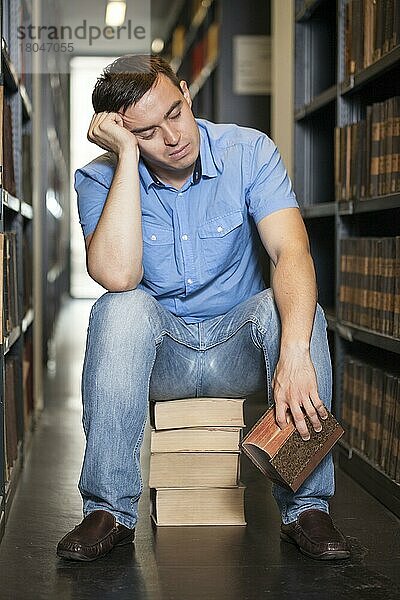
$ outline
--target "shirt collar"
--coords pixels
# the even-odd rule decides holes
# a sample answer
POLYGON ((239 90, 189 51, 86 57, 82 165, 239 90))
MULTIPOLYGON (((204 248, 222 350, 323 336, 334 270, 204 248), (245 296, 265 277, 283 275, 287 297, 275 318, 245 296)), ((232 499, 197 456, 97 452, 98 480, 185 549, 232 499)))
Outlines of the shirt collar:
MULTIPOLYGON (((199 127, 200 141, 200 152, 195 164, 192 179, 193 185, 199 182, 203 176, 210 178, 217 176, 219 170, 216 166, 222 167, 219 162, 217 157, 211 146, 211 142, 209 138, 208 133, 203 120, 195 119, 199 127)), ((162 182, 158 180, 157 176, 150 170, 144 161, 140 158, 139 165, 139 173, 143 184, 147 192, 152 185, 165 186, 162 182)))

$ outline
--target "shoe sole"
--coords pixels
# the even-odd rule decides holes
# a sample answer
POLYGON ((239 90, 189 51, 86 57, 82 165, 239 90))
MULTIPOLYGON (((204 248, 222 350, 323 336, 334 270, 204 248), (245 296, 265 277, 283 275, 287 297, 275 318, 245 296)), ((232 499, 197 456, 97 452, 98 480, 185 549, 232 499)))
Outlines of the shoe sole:
POLYGON ((65 558, 65 559, 78 561, 89 562, 100 559, 105 556, 110 552, 116 547, 120 546, 127 545, 134 542, 134 537, 129 536, 116 544, 106 552, 98 556, 91 558, 85 556, 72 551, 64 550, 57 550, 56 554, 61 558, 65 558))
POLYGON ((339 551, 327 551, 319 555, 315 555, 306 551, 292 538, 288 535, 281 532, 279 537, 284 541, 290 543, 296 546, 300 551, 304 555, 311 558, 318 560, 341 560, 346 559, 350 557, 350 552, 345 550, 339 551))

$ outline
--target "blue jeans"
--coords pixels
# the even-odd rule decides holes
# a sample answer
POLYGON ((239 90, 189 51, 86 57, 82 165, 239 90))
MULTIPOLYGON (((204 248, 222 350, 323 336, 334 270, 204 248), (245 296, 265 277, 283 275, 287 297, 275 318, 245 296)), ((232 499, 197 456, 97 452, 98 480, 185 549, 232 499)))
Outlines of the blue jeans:
MULTIPOLYGON (((187 397, 243 397, 266 389, 267 405, 273 404, 271 381, 279 357, 280 335, 280 318, 271 289, 264 290, 222 315, 194 324, 188 324, 168 311, 154 298, 141 289, 117 293, 106 292, 94 304, 90 314, 82 376, 83 426, 86 438, 85 455, 78 487, 82 497, 84 516, 97 509, 110 511, 121 524, 133 529, 137 521, 137 506, 143 487, 140 468, 140 452, 148 410, 149 397, 157 401, 187 397)), ((332 457, 329 453, 295 494, 274 484, 273 493, 284 523, 293 522, 303 510, 314 508, 329 512, 328 499, 334 494, 334 471, 332 457)), ((327 408, 331 405, 332 372, 326 331, 327 325, 322 308, 317 305, 311 340, 311 357, 316 371, 319 395, 327 408)))

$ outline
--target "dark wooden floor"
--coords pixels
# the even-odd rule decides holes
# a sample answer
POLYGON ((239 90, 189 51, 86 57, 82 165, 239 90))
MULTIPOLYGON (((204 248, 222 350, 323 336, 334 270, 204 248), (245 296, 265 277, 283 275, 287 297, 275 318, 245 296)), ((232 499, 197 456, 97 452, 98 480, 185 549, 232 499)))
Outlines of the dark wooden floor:
MULTIPOLYGON (((295 547, 279 541, 279 514, 270 493, 270 484, 244 458, 242 478, 246 485, 246 527, 153 528, 149 516, 149 501, 147 487, 140 504, 140 518, 135 545, 116 548, 107 556, 91 563, 68 562, 58 558, 55 553, 58 540, 81 520, 81 501, 77 486, 83 456, 84 440, 81 422, 80 378, 88 315, 92 301, 74 300, 65 304, 58 324, 53 365, 46 382, 46 408, 33 439, 31 450, 23 470, 0 550, 0 600, 128 599, 219 600, 298 599, 317 600, 400 599, 400 522, 345 474, 337 471, 337 493, 331 504, 331 511, 336 522, 351 542, 352 558, 345 562, 323 563, 302 556, 295 547)), ((262 399, 254 397, 246 405, 246 417, 249 425, 263 409, 262 399)), ((149 457, 147 434, 142 455, 145 484, 149 457)))

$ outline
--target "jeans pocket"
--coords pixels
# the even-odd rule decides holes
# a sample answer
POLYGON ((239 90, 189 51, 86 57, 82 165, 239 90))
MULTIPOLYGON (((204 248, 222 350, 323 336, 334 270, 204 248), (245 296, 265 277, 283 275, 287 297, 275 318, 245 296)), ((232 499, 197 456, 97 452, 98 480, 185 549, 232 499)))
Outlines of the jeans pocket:
POLYGON ((240 210, 236 210, 221 216, 215 217, 199 226, 198 233, 201 243, 201 248, 204 261, 209 272, 213 273, 217 271, 222 271, 226 268, 232 266, 240 257, 241 247, 240 243, 243 229, 243 215, 240 210))

